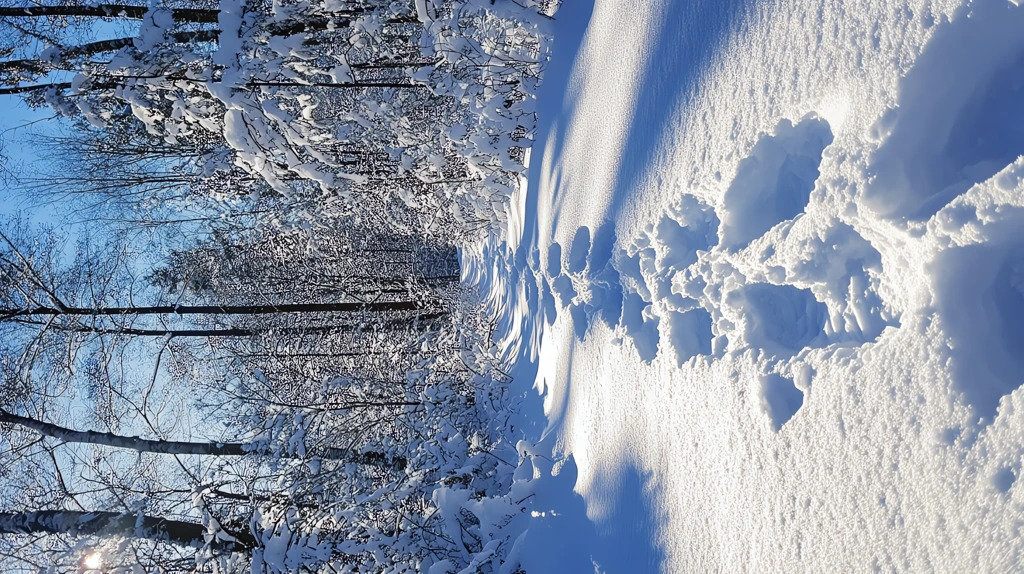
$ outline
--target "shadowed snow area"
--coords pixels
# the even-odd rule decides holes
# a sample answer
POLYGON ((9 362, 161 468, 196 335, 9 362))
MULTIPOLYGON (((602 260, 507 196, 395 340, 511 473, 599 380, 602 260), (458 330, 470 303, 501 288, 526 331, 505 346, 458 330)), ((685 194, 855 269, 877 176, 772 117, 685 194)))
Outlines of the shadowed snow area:
POLYGON ((823 0, 565 1, 555 17, 555 54, 537 98, 540 124, 531 154, 529 181, 512 202, 510 234, 463 251, 465 279, 483 291, 497 316, 495 343, 513 369, 513 388, 530 399, 517 424, 530 448, 552 461, 532 473, 547 484, 532 502, 533 523, 520 548, 530 574, 575 572, 1012 571, 1024 562, 1024 491, 1018 481, 1024 460, 1024 157, 1024 26, 1024 8, 1006 0, 906 0, 849 4, 823 0))
POLYGON ((776 355, 792 354, 821 340, 827 315, 826 307, 815 299, 811 292, 790 286, 779 286, 760 283, 746 286, 729 298, 729 302, 746 319, 745 339, 748 344, 776 355))
POLYGON ((768 416, 775 431, 779 431, 785 423, 789 421, 797 412, 803 404, 803 393, 797 388, 792 380, 776 374, 770 374, 760 378, 761 390, 760 396, 763 410, 768 416))
POLYGON ((571 273, 582 273, 586 268, 590 250, 590 229, 584 226, 577 229, 570 248, 567 270, 571 273))
POLYGON ((668 324, 672 346, 676 353, 677 363, 680 367, 688 360, 699 355, 711 355, 712 329, 712 320, 710 315, 705 309, 695 309, 684 313, 674 312, 669 312, 668 324))
POLYGON ((866 203, 881 216, 925 220, 973 185, 989 178, 1024 152, 1024 117, 1019 110, 1024 96, 1024 11, 1007 2, 981 2, 969 16, 966 8, 959 9, 953 23, 939 28, 902 83, 897 106, 884 114, 873 128, 876 136, 883 140, 870 167, 875 177, 865 192, 866 203))
POLYGON ((976 409, 978 416, 990 419, 995 415, 1000 400, 1024 383, 1024 243, 1001 245, 988 243, 951 249, 939 256, 932 266, 936 279, 938 312, 944 328, 951 338, 955 389, 962 393, 965 401, 976 409))
POLYGON ((756 143, 749 156, 739 162, 736 175, 723 197, 723 208, 725 212, 722 229, 722 244, 733 250, 744 247, 777 224, 800 214, 808 203, 819 173, 818 169, 824 148, 832 142, 833 136, 827 122, 817 118, 806 118, 794 126, 789 120, 782 120, 776 128, 772 136, 765 136, 756 143))

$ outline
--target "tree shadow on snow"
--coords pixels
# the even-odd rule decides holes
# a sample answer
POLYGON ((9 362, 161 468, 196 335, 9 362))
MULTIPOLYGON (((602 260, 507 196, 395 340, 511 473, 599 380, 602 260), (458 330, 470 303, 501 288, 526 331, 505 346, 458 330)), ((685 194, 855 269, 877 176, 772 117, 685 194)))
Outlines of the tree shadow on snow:
MULTIPOLYGON (((651 45, 638 85, 643 86, 637 98, 628 139, 623 147, 616 183, 617 200, 624 200, 624 191, 635 188, 636 184, 649 170, 650 164, 658 155, 655 150, 674 113, 696 94, 699 80, 713 62, 717 52, 724 47, 731 28, 741 25, 745 20, 748 6, 754 4, 749 0, 693 0, 682 2, 667 2, 663 13, 659 15, 660 26, 656 39, 651 45)), ((616 215, 614 211, 609 215, 614 219, 616 215)))
POLYGON ((616 476, 600 476, 592 491, 591 519, 588 515, 587 504, 580 495, 572 491, 577 475, 575 462, 570 457, 559 475, 550 478, 547 486, 538 496, 534 509, 551 509, 534 518, 529 527, 522 566, 532 574, 600 573, 609 574, 640 574, 661 572, 665 556, 656 541, 664 520, 651 505, 651 500, 657 500, 650 475, 629 464, 621 468, 616 476))

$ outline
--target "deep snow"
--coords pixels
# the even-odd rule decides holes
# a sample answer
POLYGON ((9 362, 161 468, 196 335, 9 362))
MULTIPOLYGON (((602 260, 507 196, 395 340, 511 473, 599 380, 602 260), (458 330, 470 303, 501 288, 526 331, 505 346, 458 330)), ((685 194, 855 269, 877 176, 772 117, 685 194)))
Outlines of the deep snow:
POLYGON ((528 572, 837 571, 1007 571, 1024 566, 1024 488, 1017 484, 1024 454, 1024 253, 1024 106, 1024 8, 1006 0, 951 1, 639 0, 565 0, 556 17, 554 54, 539 95, 540 135, 532 151, 529 179, 510 204, 508 234, 463 253, 465 279, 482 287, 499 317, 499 344, 529 398, 520 423, 528 438, 553 451, 555 477, 537 494, 522 563, 528 572))

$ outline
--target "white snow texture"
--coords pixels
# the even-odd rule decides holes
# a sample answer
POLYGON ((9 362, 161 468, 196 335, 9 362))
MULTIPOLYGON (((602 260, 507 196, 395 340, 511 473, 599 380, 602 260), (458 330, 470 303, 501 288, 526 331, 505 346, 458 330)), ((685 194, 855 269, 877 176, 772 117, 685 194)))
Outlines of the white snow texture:
POLYGON ((1024 8, 1007 0, 869 0, 850 4, 825 0, 565 0, 555 18, 553 58, 538 96, 539 127, 526 185, 513 197, 507 235, 463 252, 465 280, 480 285, 499 314, 500 346, 524 389, 536 398, 537 424, 523 423, 527 438, 554 453, 550 489, 538 489, 520 561, 527 572, 827 572, 895 571, 1002 572, 1024 569, 1024 488, 1018 482, 1024 456, 1024 237, 1024 8))

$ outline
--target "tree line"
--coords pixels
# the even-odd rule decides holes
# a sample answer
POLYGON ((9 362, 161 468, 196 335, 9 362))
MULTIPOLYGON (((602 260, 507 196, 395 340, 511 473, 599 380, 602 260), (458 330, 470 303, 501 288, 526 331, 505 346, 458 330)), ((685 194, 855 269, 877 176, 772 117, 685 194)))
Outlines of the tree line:
POLYGON ((451 517, 437 505, 439 489, 464 489, 480 501, 507 491, 518 456, 491 424, 510 399, 480 360, 486 321, 459 286, 458 248, 504 225, 504 205, 521 175, 535 120, 531 102, 543 62, 541 31, 546 9, 530 2, 399 1, 281 2, 246 1, 82 4, 63 1, 0 6, 0 96, 52 111, 56 127, 37 133, 31 143, 48 158, 15 174, 23 194, 65 207, 66 230, 10 218, 0 225, 0 478, 0 561, 7 570, 89 569, 100 558, 104 572, 400 572, 500 555, 472 513, 451 517))

